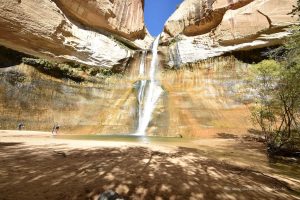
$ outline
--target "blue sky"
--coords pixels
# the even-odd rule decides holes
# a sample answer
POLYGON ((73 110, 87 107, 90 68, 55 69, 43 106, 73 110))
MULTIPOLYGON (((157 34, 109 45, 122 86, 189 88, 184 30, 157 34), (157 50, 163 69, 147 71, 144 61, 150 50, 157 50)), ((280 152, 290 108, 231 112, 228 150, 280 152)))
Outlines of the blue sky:
POLYGON ((147 27, 149 31, 152 36, 156 36, 160 33, 162 32, 164 24, 166 21, 176 9, 176 6, 180 4, 183 0, 145 0, 145 22, 147 27))

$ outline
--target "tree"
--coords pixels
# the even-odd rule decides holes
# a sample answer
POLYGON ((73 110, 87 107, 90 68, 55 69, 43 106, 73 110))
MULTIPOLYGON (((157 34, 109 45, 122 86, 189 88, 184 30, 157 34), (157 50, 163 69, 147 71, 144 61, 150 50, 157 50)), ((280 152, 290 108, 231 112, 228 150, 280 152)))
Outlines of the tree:
POLYGON ((292 151, 299 147, 300 126, 300 38, 299 27, 296 27, 293 31, 293 36, 287 40, 284 46, 285 52, 280 59, 266 60, 250 67, 249 80, 251 87, 254 91, 256 102, 252 109, 252 118, 255 123, 259 125, 265 137, 265 140, 271 153, 277 153, 283 150, 292 151))

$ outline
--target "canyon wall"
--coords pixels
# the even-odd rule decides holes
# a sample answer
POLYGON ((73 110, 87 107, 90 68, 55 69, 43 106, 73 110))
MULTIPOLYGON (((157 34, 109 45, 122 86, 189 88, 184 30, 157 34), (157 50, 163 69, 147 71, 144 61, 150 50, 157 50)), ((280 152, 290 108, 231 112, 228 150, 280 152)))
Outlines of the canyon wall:
POLYGON ((152 41, 145 28, 143 20, 143 0, 124 1, 92 0, 87 1, 71 0, 59 0, 55 1, 47 0, 0 0, 0 45, 34 56, 61 61, 72 61, 81 63, 92 66, 104 67, 109 68, 120 65, 126 65, 134 53, 131 47, 138 48, 145 48, 152 41), (126 47, 127 42, 130 48, 126 47))
POLYGON ((89 27, 92 27, 96 29, 104 30, 115 33, 124 37, 128 39, 134 40, 139 38, 142 39, 146 36, 146 33, 144 21, 144 0, 113 0, 87 0, 89 1, 81 0, 55 0, 58 6, 68 15, 72 18, 89 27))
MULTIPOLYGON (((56 121, 62 126, 61 131, 67 133, 94 134, 130 134, 136 132, 138 116, 138 92, 140 79, 150 79, 139 76, 142 53, 141 49, 148 49, 152 40, 145 27, 143 17, 144 0, 131 0, 127 1, 113 0, 0 0, 0 45, 34 56, 62 62, 71 61, 91 66, 88 70, 78 68, 65 69, 49 68, 47 61, 39 63, 43 68, 19 63, 25 55, 14 52, 10 57, 5 54, 7 50, 0 51, 0 129, 15 129, 19 122, 24 122, 27 130, 50 130, 56 121), (95 70, 95 68, 121 69, 122 74, 108 74, 95 70), (58 77, 52 74, 65 72, 58 77), (51 74, 52 70, 59 70, 51 74)), ((289 36, 291 26, 298 22, 288 14, 297 0, 185 0, 166 23, 162 36, 159 50, 158 81, 163 89, 163 93, 158 101, 147 131, 147 135, 206 137, 227 133, 239 135, 247 132, 252 126, 248 107, 251 103, 251 96, 247 93, 245 80, 248 64, 239 61, 234 57, 222 54, 268 47, 280 44, 289 36), (174 66, 179 68, 176 70, 167 70, 174 66)), ((151 60, 151 52, 148 51, 146 59, 146 70, 148 73, 151 60)))
MULTIPOLYGON (((0 45, 35 56, 60 61, 72 61, 94 66, 110 68, 117 66, 127 67, 136 49, 147 49, 153 40, 145 27, 144 20, 144 0, 131 0, 127 1, 115 0, 90 0, 86 1, 80 0, 0 0, 0 45)), ((167 21, 162 34, 162 43, 168 46, 168 66, 175 66, 221 55, 228 52, 253 49, 277 45, 282 43, 283 39, 289 35, 290 26, 296 23, 296 19, 288 14, 297 0, 185 0, 167 21)))
POLYGON ((297 23, 297 18, 290 15, 293 5, 296 5, 296 0, 201 0, 185 0, 168 20, 165 25, 162 41, 169 46, 169 65, 174 66, 186 63, 190 63, 216 56, 229 52, 254 49, 278 45, 282 44, 285 38, 290 35, 290 27, 297 23))
MULTIPOLYGON (((137 58, 133 63, 133 67, 127 72, 126 76, 111 75, 96 84, 86 84, 80 85, 44 74, 32 66, 23 64, 7 68, 0 68, 0 129, 16 129, 19 122, 24 122, 26 130, 37 130, 50 131, 54 123, 59 123, 61 133, 76 134, 134 134, 138 126, 139 108, 138 94, 139 88, 139 67, 141 60, 137 58)), ((180 70, 159 70, 158 76, 163 92, 158 101, 147 131, 147 135, 168 136, 199 137, 212 137, 226 133, 237 135, 245 134, 252 127, 248 107, 249 100, 245 92, 245 84, 243 79, 247 70, 247 65, 242 63, 231 57, 211 59, 210 61, 195 63, 180 70)), ((148 72, 152 54, 149 52, 145 61, 147 66, 146 71, 148 72)))
POLYGON ((117 81, 114 78, 105 80, 98 86, 92 85, 85 85, 71 84, 66 81, 54 78, 44 74, 31 66, 23 64, 8 68, 0 68, 0 129, 16 129, 18 123, 23 122, 26 130, 38 130, 51 131, 54 123, 58 123, 61 127, 61 132, 75 134, 116 133, 121 130, 125 133, 132 132, 134 128, 133 113, 128 112, 127 107, 132 104, 127 105, 123 104, 119 106, 117 102, 123 102, 122 96, 128 87, 124 81, 117 81), (117 109, 126 110, 126 112, 121 112, 117 109))

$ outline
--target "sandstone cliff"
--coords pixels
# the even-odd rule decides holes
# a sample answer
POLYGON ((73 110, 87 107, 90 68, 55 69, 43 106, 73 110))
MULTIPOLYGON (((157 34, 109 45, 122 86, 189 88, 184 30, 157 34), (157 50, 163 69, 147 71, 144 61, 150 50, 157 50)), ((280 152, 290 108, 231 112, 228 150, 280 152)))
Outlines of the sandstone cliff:
MULTIPOLYGON (((24 121, 28 129, 39 130, 47 130, 57 121, 64 125, 63 129, 72 133, 76 130, 80 133, 94 133, 115 134, 135 132, 138 115, 138 81, 142 78, 139 74, 139 66, 143 63, 139 56, 144 53, 135 51, 125 46, 124 43, 144 49, 151 40, 143 24, 142 13, 143 1, 133 0, 128 1, 114 0, 88 0, 84 2, 77 0, 0 0, 0 44, 34 56, 73 61, 99 67, 113 67, 126 66, 130 60, 132 68, 127 69, 128 76, 100 77, 93 87, 66 82, 60 79, 68 78, 73 74, 54 76, 48 76, 40 68, 22 64, 18 66, 0 69, 0 114, 0 128, 7 129, 14 129, 18 120, 24 121)), ((188 70, 166 70, 159 74, 164 93, 158 101, 148 130, 150 134, 174 136, 178 134, 185 136, 207 136, 217 133, 244 133, 251 127, 249 119, 250 114, 247 105, 251 98, 243 93, 244 83, 243 78, 247 69, 247 64, 239 62, 232 57, 222 57, 198 63, 199 60, 220 55, 226 52, 280 44, 283 38, 289 35, 289 26, 295 23, 295 20, 286 14, 291 10, 293 0, 185 0, 166 24, 162 39, 169 58, 161 58, 161 67, 166 59, 171 66, 179 66, 185 63, 188 70)), ((72 76, 76 79, 87 75, 88 70, 77 69, 72 76)), ((145 58, 146 70, 149 70, 151 59, 150 51, 145 58)))
MULTIPOLYGON (((122 76, 114 75, 99 79, 96 85, 81 85, 63 81, 41 72, 38 68, 23 64, 6 68, 0 68, 0 129, 15 129, 19 121, 24 122, 27 130, 40 130, 49 131, 56 121, 62 126, 60 132, 71 134, 128 134, 135 133, 139 116, 139 78, 139 60, 129 76, 122 76)), ((180 70, 166 70, 160 74, 160 81, 164 90, 154 110, 151 122, 147 131, 149 135, 164 136, 176 136, 180 134, 184 137, 211 137, 218 133, 228 133, 240 135, 252 127, 249 118, 250 114, 246 104, 248 100, 243 90, 244 86, 243 78, 248 65, 237 61, 233 57, 228 58, 224 57, 209 61, 192 64, 189 69, 193 68, 193 72, 184 68, 180 70)), ((151 52, 145 57, 145 62, 148 67, 151 61, 151 52)))
POLYGON ((181 63, 193 62, 210 57, 219 56, 226 52, 241 50, 246 50, 276 45, 282 43, 284 38, 289 35, 289 27, 297 23, 297 19, 287 14, 292 10, 292 6, 296 4, 296 0, 201 0, 185 0, 175 12, 168 20, 165 25, 163 36, 163 42, 174 43, 169 47, 170 61, 169 65, 177 65, 181 63))
POLYGON ((192 36, 202 34, 209 32, 219 24, 222 20, 222 18, 226 11, 230 9, 237 9, 254 0, 236 0, 238 1, 228 0, 185 0, 179 7, 176 11, 168 20, 165 26, 164 32, 168 33, 171 36, 175 36, 182 33, 188 36, 192 36))
POLYGON ((144 0, 113 0, 87 0, 89 1, 81 0, 54 0, 57 4, 66 14, 82 23, 83 24, 89 27, 92 27, 96 29, 105 30, 109 32, 112 32, 125 37, 125 38, 133 40, 138 38, 143 39, 146 35, 143 14, 144 16, 144 0))
POLYGON ((143 48, 150 44, 141 40, 142 37, 150 40, 144 27, 143 16, 143 1, 139 0, 125 1, 92 0, 82 3, 79 3, 84 1, 58 0, 54 1, 48 0, 0 0, 0 44, 12 49, 29 54, 34 56, 65 61, 73 61, 89 65, 103 67, 111 67, 121 65, 125 65, 134 52, 117 40, 122 39, 131 45, 143 48), (126 39, 137 40, 131 42, 126 39))

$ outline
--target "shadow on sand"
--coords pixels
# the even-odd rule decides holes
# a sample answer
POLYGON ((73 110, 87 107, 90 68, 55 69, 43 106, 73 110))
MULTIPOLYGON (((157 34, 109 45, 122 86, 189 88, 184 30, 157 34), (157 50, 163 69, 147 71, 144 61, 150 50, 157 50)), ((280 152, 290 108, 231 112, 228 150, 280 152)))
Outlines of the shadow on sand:
POLYGON ((115 191, 126 199, 144 199, 148 200, 173 199, 192 199, 196 200, 203 199, 297 199, 293 196, 293 192, 285 183, 256 171, 239 167, 205 157, 200 150, 188 148, 178 148, 176 152, 170 153, 159 152, 143 147, 102 148, 85 150, 81 149, 66 150, 59 146, 27 146, 17 143, 0 143, 0 200, 6 200, 21 199, 25 200, 60 199, 64 200, 73 199, 94 199, 98 194, 110 189, 115 191), (57 152, 64 152, 65 156, 57 152))

